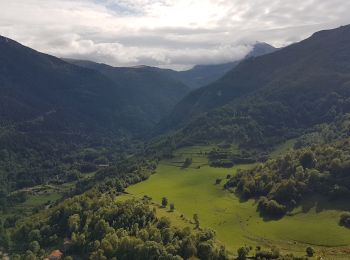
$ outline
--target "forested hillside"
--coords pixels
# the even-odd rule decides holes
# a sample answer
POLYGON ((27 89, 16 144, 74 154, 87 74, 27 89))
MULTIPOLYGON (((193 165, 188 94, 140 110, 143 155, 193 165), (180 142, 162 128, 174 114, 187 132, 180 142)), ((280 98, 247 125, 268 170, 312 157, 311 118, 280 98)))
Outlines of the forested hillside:
POLYGON ((8 192, 20 188, 46 183, 54 178, 64 181, 77 174, 87 163, 92 171, 97 165, 114 163, 132 150, 132 139, 141 139, 172 107, 189 89, 184 85, 156 72, 145 70, 124 69, 115 74, 113 68, 101 65, 101 71, 73 65, 57 58, 33 50, 5 37, 0 37, 0 44, 0 195, 1 199, 6 197, 8 192))
POLYGON ((246 60, 218 81, 208 86, 192 92, 178 104, 170 116, 164 119, 158 128, 158 133, 168 129, 182 129, 175 135, 178 143, 192 143, 207 142, 211 140, 237 142, 247 145, 263 145, 274 144, 282 138, 298 135, 302 131, 316 124, 333 121, 334 117, 349 111, 350 53, 348 48, 350 41, 350 26, 345 26, 337 29, 315 33, 312 37, 301 42, 292 45, 270 54, 246 60))
POLYGON ((175 106, 190 90, 187 86, 171 76, 167 75, 167 70, 163 70, 156 68, 144 66, 138 67, 114 67, 89 61, 66 59, 67 62, 83 67, 98 71, 110 79, 121 87, 124 95, 127 97, 128 113, 131 113, 139 111, 146 120, 149 127, 151 127, 158 123, 160 119, 167 116, 175 106))

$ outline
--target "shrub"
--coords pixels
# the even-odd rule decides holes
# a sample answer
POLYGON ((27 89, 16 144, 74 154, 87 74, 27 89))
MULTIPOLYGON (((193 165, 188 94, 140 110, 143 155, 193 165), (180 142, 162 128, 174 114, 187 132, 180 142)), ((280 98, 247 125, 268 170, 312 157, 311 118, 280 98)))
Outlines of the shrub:
POLYGON ((348 212, 344 213, 343 213, 340 218, 340 225, 345 227, 350 228, 350 213, 348 212))
POLYGON ((186 158, 182 166, 182 168, 188 168, 192 163, 192 158, 186 158))
POLYGON ((312 247, 307 247, 306 249, 306 253, 308 257, 312 257, 314 255, 315 251, 312 247))
POLYGON ((258 208, 262 213, 272 217, 279 217, 283 216, 286 212, 286 207, 278 203, 277 201, 273 200, 269 200, 268 198, 264 197, 263 197, 259 200, 258 204, 258 208))

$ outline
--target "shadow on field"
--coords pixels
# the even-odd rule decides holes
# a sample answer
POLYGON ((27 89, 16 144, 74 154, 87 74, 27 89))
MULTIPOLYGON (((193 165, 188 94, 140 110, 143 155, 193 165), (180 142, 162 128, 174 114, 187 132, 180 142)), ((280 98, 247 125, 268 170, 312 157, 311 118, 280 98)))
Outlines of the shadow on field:
POLYGON ((319 213, 325 210, 331 210, 346 211, 350 211, 350 204, 345 200, 347 199, 328 199, 322 196, 314 196, 312 197, 307 199, 301 202, 300 204, 302 208, 302 212, 307 214, 310 210, 315 209, 316 212, 319 213))

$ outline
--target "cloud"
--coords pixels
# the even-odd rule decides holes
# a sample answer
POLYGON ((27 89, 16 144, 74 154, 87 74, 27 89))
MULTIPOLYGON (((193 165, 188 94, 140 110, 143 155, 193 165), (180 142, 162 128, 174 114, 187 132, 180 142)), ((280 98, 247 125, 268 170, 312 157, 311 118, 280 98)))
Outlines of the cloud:
POLYGON ((88 59, 117 66, 130 66, 143 64, 164 67, 187 68, 195 64, 220 63, 240 59, 248 52, 255 41, 264 41, 277 46, 283 46, 305 38, 317 30, 332 28, 349 23, 350 2, 337 0, 222 0, 49 0, 0 0, 0 34, 14 39, 33 48, 61 57, 88 59))

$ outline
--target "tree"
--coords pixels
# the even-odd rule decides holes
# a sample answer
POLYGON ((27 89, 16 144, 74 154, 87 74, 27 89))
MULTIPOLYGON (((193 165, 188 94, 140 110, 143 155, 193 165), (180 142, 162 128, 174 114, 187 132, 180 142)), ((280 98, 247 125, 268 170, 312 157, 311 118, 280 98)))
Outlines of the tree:
POLYGON ((192 163, 192 158, 186 158, 183 164, 182 168, 188 168, 192 163))
POLYGON ((165 208, 167 207, 168 203, 168 199, 165 197, 163 197, 162 200, 162 207, 165 208))
POLYGON ((213 255, 214 249, 212 244, 207 242, 203 242, 198 245, 198 252, 197 252, 199 259, 204 260, 206 260, 215 259, 213 255))
POLYGON ((250 248, 248 247, 242 247, 237 250, 238 258, 236 259, 240 260, 244 260, 246 259, 248 254, 250 250, 250 248))
POLYGON ((157 225, 157 228, 161 229, 168 228, 169 228, 171 224, 170 220, 166 217, 161 217, 157 225))
POLYGON ((92 253, 89 258, 91 260, 107 260, 107 258, 108 257, 104 256, 104 251, 102 249, 98 249, 97 251, 92 253))
POLYGON ((228 255, 226 250, 224 246, 221 246, 218 254, 218 260, 226 260, 228 259, 228 255))
POLYGON ((312 247, 307 247, 306 249, 306 253, 308 257, 312 257, 314 255, 315 251, 312 247))
POLYGON ((80 224, 80 218, 79 214, 75 214, 71 216, 70 216, 68 220, 68 225, 71 232, 77 232, 79 230, 80 224))
POLYGON ((30 250, 35 254, 37 254, 38 253, 40 249, 40 245, 38 241, 32 241, 29 245, 29 250, 30 250))
POLYGON ((196 228, 199 228, 199 218, 198 214, 194 214, 193 217, 193 218, 195 225, 196 228))
POLYGON ((32 251, 28 250, 27 249, 24 259, 27 260, 36 260, 37 258, 36 256, 32 251))
POLYGON ((28 235, 29 242, 30 241, 41 241, 42 237, 41 236, 40 230, 36 229, 33 230, 32 229, 28 235))
POLYGON ((194 241, 190 238, 188 238, 184 240, 182 246, 182 252, 181 256, 185 258, 186 259, 188 259, 196 255, 197 251, 194 241))
POLYGON ((170 206, 170 211, 172 211, 172 213, 175 209, 174 203, 171 203, 170 206))
POLYGON ((301 156, 299 160, 301 164, 304 168, 313 168, 315 165, 316 161, 314 153, 310 151, 305 151, 301 156))
POLYGON ((347 213, 343 213, 340 218, 340 225, 345 227, 350 228, 350 213, 346 212, 347 213))

